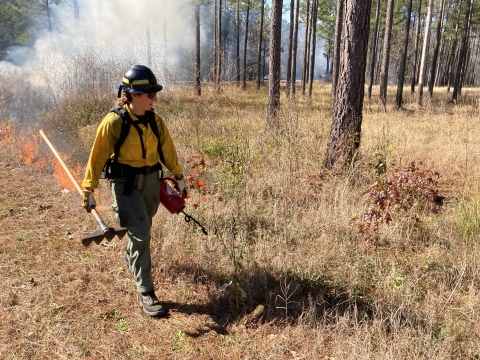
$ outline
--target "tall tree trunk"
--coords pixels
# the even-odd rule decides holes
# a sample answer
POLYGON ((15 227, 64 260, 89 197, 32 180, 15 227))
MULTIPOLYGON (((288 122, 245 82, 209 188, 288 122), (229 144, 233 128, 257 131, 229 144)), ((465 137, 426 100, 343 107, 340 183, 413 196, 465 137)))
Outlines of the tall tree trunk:
POLYGON ((243 48, 243 62, 242 83, 242 90, 246 90, 247 65, 247 51, 248 31, 249 19, 250 5, 250 1, 248 1, 247 4, 245 15, 244 39, 243 48))
POLYGON ((415 91, 415 86, 417 82, 417 73, 416 75, 418 58, 419 38, 420 34, 421 14, 421 10, 422 0, 419 1, 416 23, 415 39, 415 43, 414 58, 412 68, 411 89, 411 91, 412 95, 415 91))
POLYGON ((237 0, 236 7, 236 14, 235 18, 236 24, 235 23, 236 35, 235 33, 236 39, 236 83, 239 88, 241 79, 240 60, 240 14, 239 10, 240 6, 240 0, 237 0))
MULTIPOLYGON (((375 72, 376 52, 377 48, 378 28, 379 19, 380 15, 380 0, 377 0, 376 12, 375 17, 375 24, 372 42, 371 45, 371 50, 370 73, 370 79, 368 88, 367 97, 370 101, 372 92, 372 87, 374 82, 375 72)), ((338 18, 337 16, 337 20, 338 22, 338 18)), ((338 4, 337 7, 338 9, 338 4)))
POLYGON ((425 80, 425 69, 429 39, 430 29, 434 0, 429 0, 427 15, 425 26, 424 38, 423 41, 422 52, 419 70, 419 77, 417 97, 416 103, 421 106, 423 98, 423 87, 425 80))
POLYGON ((332 122, 327 150, 324 164, 328 168, 338 165, 342 167, 347 166, 351 163, 360 144, 365 77, 366 62, 370 23, 370 16, 371 0, 347 0, 345 9, 344 28, 346 36, 343 37, 341 59, 339 69, 339 76, 332 108, 332 122))
POLYGON ((222 73, 222 66, 223 62, 222 53, 223 53, 222 48, 222 0, 218 0, 218 16, 217 14, 218 19, 217 26, 218 24, 217 37, 218 46, 217 49, 217 60, 218 64, 217 69, 217 76, 216 74, 217 82, 216 84, 217 88, 217 92, 220 92, 221 87, 222 73))
POLYGON ((386 107, 387 89, 388 81, 389 63, 389 59, 391 43, 392 30, 393 20, 393 16, 394 0, 388 0, 387 3, 386 21, 384 38, 383 47, 383 53, 381 65, 380 82, 380 93, 379 98, 380 102, 384 108, 386 107))
POLYGON ((311 0, 310 18, 308 24, 307 47, 307 51, 304 57, 304 58, 303 68, 305 69, 304 76, 302 79, 302 95, 305 95, 306 87, 309 77, 309 63, 311 48, 311 43, 312 31, 311 22, 313 15, 313 4, 314 0, 311 0))
POLYGON ((472 20, 473 8, 473 0, 467 0, 467 4, 466 8, 464 30, 463 28, 462 44, 460 48, 460 52, 458 55, 458 62, 457 71, 455 75, 455 83, 453 88, 452 101, 457 102, 457 97, 461 94, 463 82, 465 75, 465 65, 467 62, 467 55, 469 39, 470 25, 472 20))
MULTIPOLYGON (((345 0, 337 0, 336 11, 335 32, 334 39, 334 43, 333 62, 331 72, 332 70, 332 97, 334 97, 337 81, 338 83, 338 73, 340 58, 341 40, 342 34, 343 18, 344 6, 345 0)), ((327 74, 328 72, 329 59, 327 57, 327 74)))
POLYGON ((299 11, 299 0, 295 0, 294 18, 294 22, 292 40, 292 55, 291 72, 291 76, 289 86, 290 87, 289 92, 290 98, 293 99, 295 98, 296 86, 296 68, 297 60, 298 38, 298 33, 299 11))
POLYGON ((310 24, 310 0, 306 0, 307 5, 306 18, 305 27, 304 48, 304 52, 302 72, 302 94, 306 93, 305 92, 305 88, 307 73, 306 65, 307 61, 308 53, 308 39, 310 24))
POLYGON ((475 71, 477 62, 479 47, 479 43, 478 38, 474 38, 474 45, 472 45, 472 50, 474 47, 475 51, 475 54, 473 58, 472 64, 470 68, 471 69, 469 73, 469 84, 472 84, 470 85, 475 86, 475 71))
POLYGON ((463 0, 459 0, 457 18, 457 20, 454 39, 452 43, 452 47, 447 68, 447 92, 451 91, 450 90, 451 85, 454 81, 454 74, 453 67, 455 63, 456 57, 456 48, 458 44, 458 35, 460 23, 461 7, 463 0))
POLYGON ((290 16, 289 37, 289 48, 288 55, 287 68, 286 89, 286 94, 288 98, 290 95, 291 69, 292 65, 292 54, 293 36, 293 32, 295 9, 295 0, 291 0, 290 5, 290 16))
POLYGON ((261 62, 262 48, 263 28, 264 12, 265 0, 262 0, 261 7, 260 17, 260 21, 259 38, 258 43, 257 64, 257 93, 260 89, 261 77, 261 62))
POLYGON ((318 7, 318 0, 313 0, 312 7, 312 23, 311 27, 312 39, 311 44, 310 59, 309 64, 310 68, 309 73, 309 78, 308 97, 310 98, 312 97, 312 93, 314 74, 315 61, 316 43, 316 31, 318 7))
POLYGON ((217 87, 217 83, 218 67, 219 67, 218 60, 218 0, 213 0, 214 2, 214 55, 214 70, 213 79, 216 87, 217 87))
MULTIPOLYGON (((324 55, 326 59, 326 63, 325 78, 327 78, 330 73, 330 51, 329 51, 325 54, 324 55)), ((335 86, 332 81, 332 96, 334 92, 334 86, 335 86)), ((333 63, 332 66, 333 68, 333 63)), ((333 79, 333 74, 332 77, 333 79)))
POLYGON ((437 67, 437 61, 441 43, 441 32, 443 21, 443 14, 444 10, 445 0, 441 1, 440 11, 438 17, 436 32, 436 42, 433 55, 432 60, 429 83, 428 86, 428 90, 430 98, 433 96, 433 90, 435 82, 437 67))
POLYGON ((280 62, 281 48, 280 49, 281 42, 282 12, 283 0, 272 0, 271 15, 270 43, 269 47, 270 53, 269 76, 269 94, 268 99, 267 122, 272 126, 278 126, 278 118, 280 106, 280 72, 281 66, 280 62))
POLYGON ((462 42, 459 55, 458 56, 457 71, 456 69, 454 87, 452 95, 452 101, 456 103, 459 91, 459 89, 461 86, 462 70, 464 61, 466 60, 467 46, 467 37, 469 30, 469 24, 470 14, 472 10, 473 5, 473 1, 467 0, 466 5, 466 12, 465 16, 464 29, 462 37, 462 42))
POLYGON ((374 83, 379 82, 380 73, 381 69, 381 63, 380 59, 382 58, 383 54, 383 46, 381 46, 380 41, 381 43, 380 39, 383 39, 385 31, 385 29, 384 29, 380 32, 379 30, 379 34, 377 38, 377 56, 376 67, 375 72, 374 83))
POLYGON ((266 54, 267 46, 266 37, 264 37, 263 42, 263 63, 262 68, 263 66, 262 75, 262 80, 265 76, 266 58, 266 54))
POLYGON ((396 98, 396 107, 401 109, 403 100, 403 90, 405 78, 405 71, 407 58, 409 38, 409 33, 411 20, 412 4, 412 0, 409 0, 407 11, 405 30, 404 42, 403 47, 403 51, 400 66, 398 78, 396 98))
POLYGON ((194 5, 194 27, 195 49, 194 75, 194 84, 195 94, 200 97, 201 93, 200 69, 200 5, 194 5))
POLYGON ((45 0, 46 10, 47 19, 48 23, 48 29, 51 34, 52 31, 51 16, 50 11, 49 0, 45 0))

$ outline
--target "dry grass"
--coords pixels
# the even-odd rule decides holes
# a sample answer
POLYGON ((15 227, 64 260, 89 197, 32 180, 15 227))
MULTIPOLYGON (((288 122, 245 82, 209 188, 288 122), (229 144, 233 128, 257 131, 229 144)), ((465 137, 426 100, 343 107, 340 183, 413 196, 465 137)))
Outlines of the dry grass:
MULTIPOLYGON (((471 359, 480 357, 478 267, 480 150, 475 139, 480 138, 478 91, 465 88, 459 105, 452 106, 444 89, 440 89, 419 109, 407 95, 405 109, 381 111, 376 101, 366 102, 362 133, 362 145, 356 161, 347 174, 325 171, 321 166, 330 128, 330 86, 317 83, 313 101, 301 98, 295 104, 284 101, 280 124, 275 131, 266 127, 266 90, 245 92, 227 86, 219 96, 206 86, 200 99, 193 96, 191 89, 178 88, 162 95, 156 109, 166 120, 188 174, 192 172, 205 183, 204 189, 192 189, 186 210, 206 225, 209 236, 162 209, 154 220, 152 255, 157 294, 172 311, 168 319, 148 319, 137 306, 134 282, 122 262, 126 238, 83 249, 79 238, 96 229, 96 224, 78 205, 78 197, 71 192, 63 195, 50 171, 21 164, 17 145, 6 140, 1 144, 0 245, 0 358, 15 359, 40 358, 76 358, 261 359, 471 359), (381 161, 389 168, 414 161, 440 174, 440 191, 446 198, 440 214, 422 218, 422 223, 412 225, 406 220, 381 229, 381 246, 369 251, 349 222, 363 213, 362 192, 377 179, 376 169, 381 161), (206 167, 194 168, 189 159, 202 153, 206 167), (218 287, 232 280, 239 285, 221 291, 218 287), (253 314, 258 305, 266 306, 259 318, 253 314)), ((100 210, 107 222, 114 225, 109 191, 104 183, 100 192, 100 210)), ((95 127, 80 128, 78 138, 90 140, 95 127)))

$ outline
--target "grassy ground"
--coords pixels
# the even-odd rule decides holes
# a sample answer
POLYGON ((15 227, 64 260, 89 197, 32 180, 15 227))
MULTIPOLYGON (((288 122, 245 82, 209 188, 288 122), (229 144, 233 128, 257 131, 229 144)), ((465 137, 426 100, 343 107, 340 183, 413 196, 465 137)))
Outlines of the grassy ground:
MULTIPOLYGON (((176 89, 163 94, 155 110, 165 118, 190 181, 191 195, 186 210, 205 225, 210 235, 205 236, 194 225, 161 209, 154 220, 152 252, 153 272, 158 297, 171 309, 169 318, 148 319, 138 307, 134 283, 123 261, 126 238, 84 248, 79 239, 98 228, 94 220, 79 205, 78 196, 57 183, 60 173, 43 162, 49 151, 42 146, 32 160, 25 156, 25 145, 29 138, 7 137, 13 131, 3 124, 0 136, 0 228, 0 358, 13 359, 48 358, 81 358, 130 359, 134 358, 203 359, 475 359, 480 357, 478 268, 480 151, 476 139, 480 137, 478 91, 465 89, 458 105, 451 105, 445 89, 439 89, 420 109, 407 94, 404 110, 379 109, 376 99, 365 103, 361 150, 348 173, 323 170, 322 163, 330 128, 330 86, 318 83, 312 101, 301 97, 295 104, 284 100, 279 129, 269 129, 266 123, 266 90, 244 92, 227 86, 219 96, 206 87, 201 98, 192 96, 190 90, 176 89), (391 226, 380 225, 374 248, 366 246, 356 228, 351 226, 353 217, 361 218, 366 210, 364 191, 380 179, 377 172, 395 173, 395 167, 412 162, 422 169, 439 172, 439 194, 445 198, 438 214, 413 211, 396 215, 391 226), (220 285, 233 281, 222 291, 220 285), (419 222, 410 216, 414 212, 419 222)), ((77 136, 51 134, 55 140, 83 150, 70 155, 83 165, 96 126, 79 127, 77 136)), ((116 224, 110 208, 111 197, 105 183, 99 193, 100 212, 108 224, 116 224)))

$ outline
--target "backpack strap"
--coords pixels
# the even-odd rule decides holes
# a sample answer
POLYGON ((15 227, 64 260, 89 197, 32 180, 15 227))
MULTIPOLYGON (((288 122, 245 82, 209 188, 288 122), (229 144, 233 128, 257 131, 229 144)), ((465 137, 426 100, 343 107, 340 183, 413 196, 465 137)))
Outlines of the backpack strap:
POLYGON ((158 151, 161 163, 165 164, 165 160, 161 143, 160 138, 160 136, 156 120, 155 114, 153 109, 150 109, 152 110, 146 112, 147 120, 152 130, 152 131, 157 138, 158 141, 157 150, 158 151))
MULTIPOLYGON (((118 161, 119 152, 120 148, 126 139, 130 130, 131 121, 130 117, 126 111, 123 107, 112 107, 109 112, 113 112, 117 114, 121 119, 122 126, 121 127, 121 132, 119 138, 114 147, 114 162, 117 163, 118 161)), ((143 147, 143 142, 142 145, 143 147)))

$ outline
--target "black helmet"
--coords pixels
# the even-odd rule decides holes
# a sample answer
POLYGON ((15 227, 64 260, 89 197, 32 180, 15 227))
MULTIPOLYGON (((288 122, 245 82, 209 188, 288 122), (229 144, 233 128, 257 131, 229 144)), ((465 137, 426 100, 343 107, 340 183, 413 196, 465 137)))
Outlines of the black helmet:
POLYGON ((152 93, 160 91, 163 89, 163 85, 158 84, 155 76, 151 70, 147 67, 143 65, 132 65, 127 71, 123 77, 122 84, 116 86, 118 93, 119 98, 122 90, 128 93, 142 94, 145 93, 152 93))

